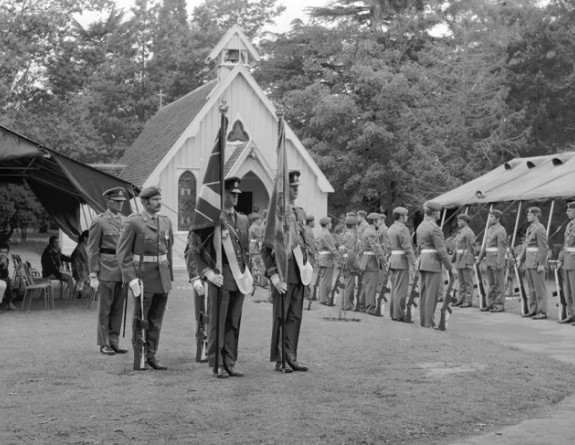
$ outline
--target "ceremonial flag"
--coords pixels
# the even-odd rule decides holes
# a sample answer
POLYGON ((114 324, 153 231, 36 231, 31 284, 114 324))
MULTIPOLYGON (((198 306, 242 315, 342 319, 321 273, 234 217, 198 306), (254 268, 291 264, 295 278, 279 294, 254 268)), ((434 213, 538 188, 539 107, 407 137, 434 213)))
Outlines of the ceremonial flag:
POLYGON ((280 117, 279 124, 277 154, 277 166, 275 182, 270 201, 268 212, 268 217, 264 235, 263 244, 273 250, 277 269, 280 276, 284 282, 287 278, 288 255, 291 244, 288 209, 289 199, 289 181, 287 165, 287 158, 285 142, 285 128, 283 118, 280 117))
POLYGON ((204 179, 197 201, 193 216, 191 230, 196 231, 208 228, 215 228, 219 223, 222 207, 223 169, 223 160, 225 149, 225 141, 228 121, 224 114, 222 116, 222 123, 216 139, 215 145, 210 156, 204 179))

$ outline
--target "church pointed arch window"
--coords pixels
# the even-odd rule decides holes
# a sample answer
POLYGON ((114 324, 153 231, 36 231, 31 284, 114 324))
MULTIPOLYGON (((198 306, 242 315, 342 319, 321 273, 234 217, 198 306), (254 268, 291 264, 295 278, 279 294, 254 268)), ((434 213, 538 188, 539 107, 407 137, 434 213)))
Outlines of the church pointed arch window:
POLYGON ((188 231, 191 226, 194 211, 196 203, 196 187, 197 183, 196 178, 191 171, 184 171, 181 175, 178 181, 178 231, 188 231))
POLYGON ((245 131, 243 123, 239 120, 236 120, 233 125, 227 137, 227 141, 231 143, 238 142, 245 143, 249 141, 249 134, 245 131))

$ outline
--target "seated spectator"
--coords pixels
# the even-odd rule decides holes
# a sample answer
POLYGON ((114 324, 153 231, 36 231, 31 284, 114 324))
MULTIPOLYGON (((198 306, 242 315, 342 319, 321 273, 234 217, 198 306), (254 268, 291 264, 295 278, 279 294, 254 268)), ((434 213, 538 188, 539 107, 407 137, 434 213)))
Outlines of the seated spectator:
MULTIPOLYGON (((78 284, 82 283, 82 287, 80 290, 87 288, 90 282, 88 266, 87 239, 88 241, 89 231, 85 229, 78 239, 78 244, 72 253, 71 258, 72 275, 78 284)), ((77 296, 81 298, 81 295, 77 296)))
POLYGON ((56 280, 65 281, 67 284, 67 290, 68 294, 72 292, 75 286, 75 283, 71 273, 62 271, 62 261, 71 261, 71 258, 61 253, 58 237, 52 235, 49 239, 49 243, 43 252, 41 257, 42 273, 42 277, 56 280))
POLYGON ((0 309, 9 310, 15 310, 16 308, 13 302, 13 298, 11 286, 11 281, 9 269, 9 260, 8 256, 10 248, 8 243, 2 242, 0 246, 0 309))

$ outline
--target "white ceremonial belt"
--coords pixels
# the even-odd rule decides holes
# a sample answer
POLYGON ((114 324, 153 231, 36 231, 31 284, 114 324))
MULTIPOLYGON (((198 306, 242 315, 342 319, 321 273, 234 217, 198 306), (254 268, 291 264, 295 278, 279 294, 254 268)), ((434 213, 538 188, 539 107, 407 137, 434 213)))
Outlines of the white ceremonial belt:
POLYGON ((329 251, 321 251, 317 252, 321 255, 325 255, 330 254, 332 253, 329 251))
POLYGON ((137 262, 141 262, 140 261, 144 262, 153 263, 165 261, 168 259, 166 254, 161 255, 157 256, 149 256, 145 255, 143 256, 136 254, 133 255, 133 260, 137 262))
POLYGON ((421 251, 422 255, 424 253, 435 253, 439 252, 435 249, 422 249, 421 251))
POLYGON ((538 247, 527 247, 527 252, 538 252, 539 248, 538 250, 538 247))
POLYGON ((486 250, 486 252, 498 252, 498 248, 496 247, 487 247, 486 250))
POLYGON ((459 254, 463 254, 464 253, 464 249, 458 249, 455 251, 459 254))
POLYGON ((258 239, 250 239, 250 242, 258 242, 258 239))
POLYGON ((365 251, 364 250, 363 255, 374 255, 376 254, 372 251, 365 251))
POLYGON ((401 255, 405 254, 405 251, 401 250, 392 250, 391 253, 393 255, 401 255))
POLYGON ((565 250, 565 252, 568 252, 575 253, 575 247, 566 247, 565 250))

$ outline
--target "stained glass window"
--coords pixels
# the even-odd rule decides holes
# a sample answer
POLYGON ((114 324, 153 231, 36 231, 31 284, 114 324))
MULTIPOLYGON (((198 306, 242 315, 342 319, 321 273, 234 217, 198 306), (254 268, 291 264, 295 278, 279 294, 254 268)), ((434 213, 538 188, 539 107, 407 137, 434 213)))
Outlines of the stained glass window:
POLYGON ((196 179, 193 173, 189 171, 184 171, 180 177, 178 183, 178 231, 188 231, 190 228, 195 207, 196 201, 196 179))

